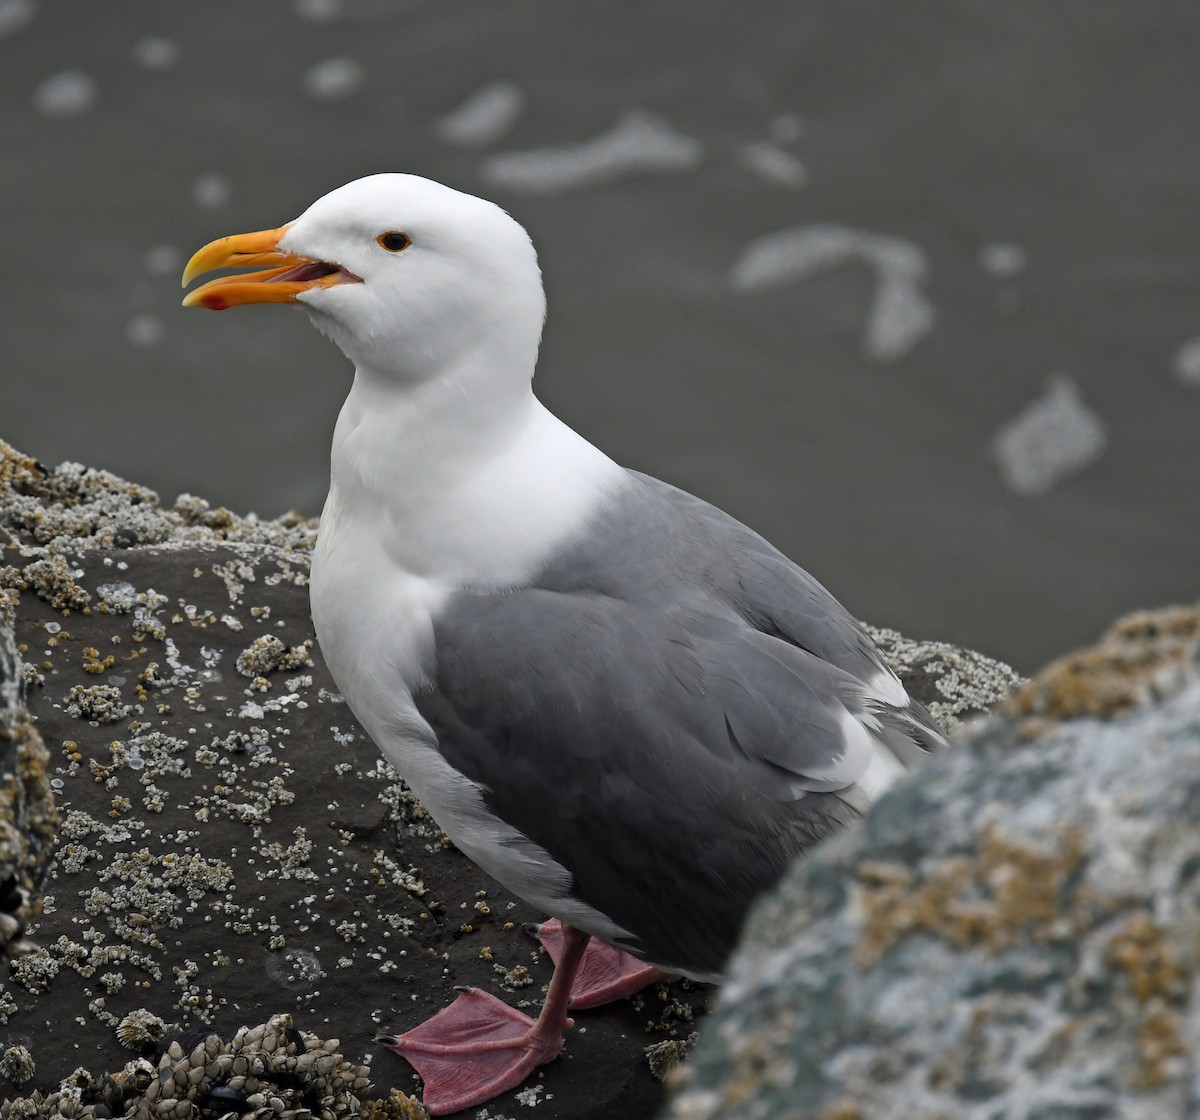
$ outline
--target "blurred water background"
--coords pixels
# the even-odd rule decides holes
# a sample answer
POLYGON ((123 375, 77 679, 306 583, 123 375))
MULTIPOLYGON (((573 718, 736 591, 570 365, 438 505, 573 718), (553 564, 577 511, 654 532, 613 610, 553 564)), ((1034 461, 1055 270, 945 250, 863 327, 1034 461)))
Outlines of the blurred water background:
POLYGON ((545 402, 614 457, 703 495, 762 531, 869 621, 976 647, 1030 671, 1133 607, 1196 599, 1200 582, 1200 7, 1192 1, 930 0, 911 5, 849 0, 596 0, 208 0, 202 5, 156 0, 0 0, 0 323, 0 436, 48 462, 76 459, 155 486, 167 501, 183 490, 241 510, 318 512, 326 484, 328 438, 351 371, 297 310, 247 309, 220 316, 179 309, 178 271, 192 250, 218 235, 280 225, 344 180, 385 169, 417 172, 498 201, 529 229, 541 254, 551 306, 537 385, 545 402))

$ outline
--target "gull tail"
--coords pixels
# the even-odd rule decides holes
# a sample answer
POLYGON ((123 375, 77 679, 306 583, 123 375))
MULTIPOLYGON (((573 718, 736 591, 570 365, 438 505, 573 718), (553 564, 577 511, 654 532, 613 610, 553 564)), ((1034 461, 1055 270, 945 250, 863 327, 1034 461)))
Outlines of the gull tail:
POLYGON ((870 728, 874 754, 865 772, 855 783, 838 793, 839 798, 859 813, 865 813, 874 802, 920 764, 928 754, 944 749, 948 745, 946 737, 926 708, 920 702, 910 699, 907 705, 902 708, 872 701, 863 722, 870 728))

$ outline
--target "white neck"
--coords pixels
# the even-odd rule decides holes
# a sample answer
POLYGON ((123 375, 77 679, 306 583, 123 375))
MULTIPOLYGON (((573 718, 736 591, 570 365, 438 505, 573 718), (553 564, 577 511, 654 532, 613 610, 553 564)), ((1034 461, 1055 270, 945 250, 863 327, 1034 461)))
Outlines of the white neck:
POLYGON ((622 469, 551 414, 534 398, 528 376, 471 363, 426 382, 403 384, 360 368, 339 417, 332 446, 330 495, 322 522, 323 537, 352 528, 355 534, 367 531, 398 567, 416 577, 459 585, 508 586, 525 580, 627 477, 622 469))
POLYGON ((340 412, 333 439, 331 468, 333 484, 350 492, 361 486, 370 491, 393 491, 397 485, 421 485, 423 475, 437 475, 494 453, 522 429, 535 402, 528 376, 471 361, 431 378, 406 382, 391 374, 380 374, 360 365, 356 370, 352 388, 340 412))

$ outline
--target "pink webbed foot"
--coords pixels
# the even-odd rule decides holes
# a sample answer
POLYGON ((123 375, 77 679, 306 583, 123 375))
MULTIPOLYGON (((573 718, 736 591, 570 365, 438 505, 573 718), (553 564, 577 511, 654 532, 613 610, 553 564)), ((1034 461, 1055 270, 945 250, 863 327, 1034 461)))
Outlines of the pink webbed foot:
POLYGON ((423 1103, 430 1115, 441 1116, 481 1104, 521 1084, 535 1068, 556 1058, 563 1045, 563 1031, 573 1023, 563 1015, 532 1019, 479 988, 464 988, 454 1002, 419 1026, 399 1036, 380 1035, 374 1040, 402 1055, 413 1066, 424 1081, 423 1103))
MULTIPOLYGON (((571 1009, 576 1010, 596 1007, 631 995, 650 984, 669 978, 666 974, 614 946, 593 939, 587 944, 570 989, 571 1009)), ((563 928, 558 920, 552 918, 542 923, 525 926, 527 931, 538 939, 557 966, 564 942, 563 928)))

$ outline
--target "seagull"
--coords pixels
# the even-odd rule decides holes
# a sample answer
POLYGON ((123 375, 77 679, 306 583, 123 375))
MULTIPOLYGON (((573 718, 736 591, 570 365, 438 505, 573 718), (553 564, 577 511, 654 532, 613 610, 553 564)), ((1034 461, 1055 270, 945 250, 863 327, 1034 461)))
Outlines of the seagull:
POLYGON ((214 240, 191 257, 183 281, 229 266, 258 269, 212 279, 185 296, 185 306, 219 309, 254 303, 298 303, 356 367, 332 440, 331 479, 311 568, 311 612, 324 659, 356 718, 458 848, 501 885, 553 917, 538 931, 557 963, 536 1020, 480 989, 468 989, 421 1026, 376 1039, 408 1059, 423 1079, 425 1107, 436 1116, 475 1106, 515 1087, 561 1050, 572 1010, 628 994, 662 973, 719 983, 750 903, 816 842, 863 814, 878 796, 945 740, 936 723, 885 664, 863 627, 818 581, 733 517, 674 486, 622 467, 548 411, 531 390, 546 308, 538 258, 526 230, 496 204, 411 174, 376 174, 334 189, 284 227, 214 240))

